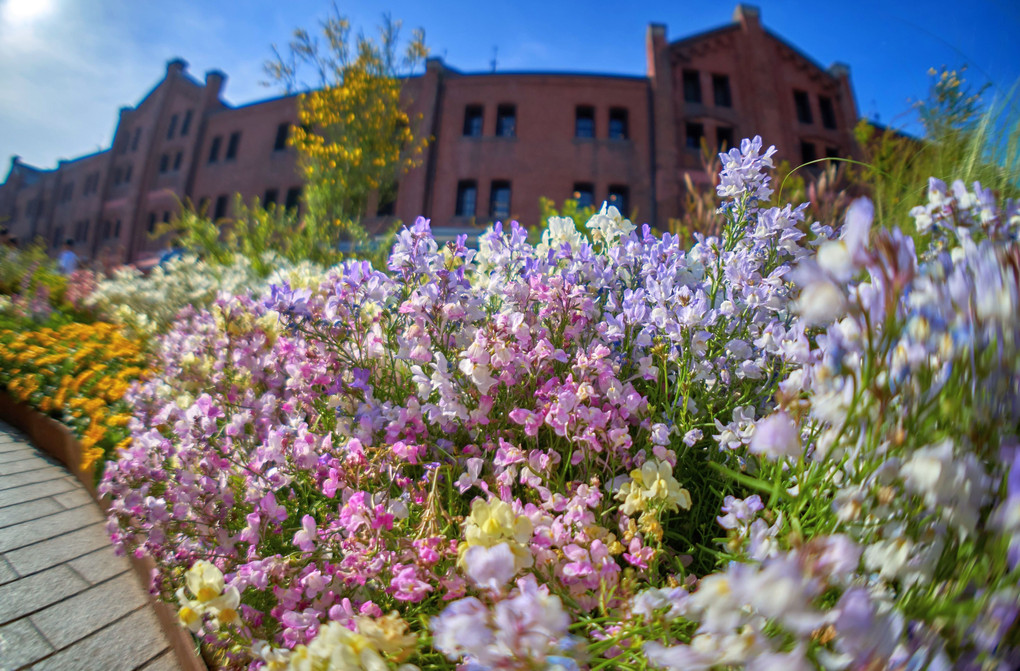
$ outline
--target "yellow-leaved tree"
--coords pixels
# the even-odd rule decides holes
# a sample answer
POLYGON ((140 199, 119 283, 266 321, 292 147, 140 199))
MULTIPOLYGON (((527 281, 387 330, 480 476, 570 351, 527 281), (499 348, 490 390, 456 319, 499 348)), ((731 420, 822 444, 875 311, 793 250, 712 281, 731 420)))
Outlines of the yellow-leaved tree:
POLYGON ((285 55, 273 46, 274 57, 264 67, 271 80, 283 86, 288 93, 304 89, 299 99, 300 126, 292 127, 289 142, 298 152, 298 165, 305 183, 303 198, 306 210, 302 226, 311 227, 314 237, 335 246, 343 238, 360 244, 367 239, 360 221, 373 192, 383 200, 393 197, 399 177, 420 163, 428 138, 415 132, 419 118, 412 119, 401 102, 402 79, 423 63, 428 54, 422 29, 417 29, 402 50, 399 43, 400 22, 384 14, 376 40, 360 32, 354 37, 349 20, 334 5, 332 15, 320 23, 320 36, 314 36, 304 29, 297 29, 285 55), (300 80, 302 73, 312 71, 318 82, 309 87, 300 80))

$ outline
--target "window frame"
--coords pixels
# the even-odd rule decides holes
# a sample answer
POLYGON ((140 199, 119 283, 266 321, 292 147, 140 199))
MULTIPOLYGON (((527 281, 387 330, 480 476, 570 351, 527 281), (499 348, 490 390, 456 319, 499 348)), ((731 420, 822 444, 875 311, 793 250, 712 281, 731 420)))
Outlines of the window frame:
POLYGON ((512 181, 500 179, 492 181, 490 185, 489 212, 489 217, 494 221, 503 221, 507 220, 511 217, 512 205, 512 181), (502 200, 499 196, 504 190, 506 194, 505 214, 501 214, 503 210, 497 211, 497 207, 500 205, 499 201, 502 200))
POLYGON ((595 115, 595 107, 592 105, 577 105, 575 108, 575 127, 574 138, 586 140, 597 138, 597 127, 595 115), (584 122, 590 123, 590 134, 583 134, 581 129, 586 127, 581 124, 584 122))
POLYGON ((609 108, 608 129, 608 138, 612 140, 630 140, 629 129, 629 108, 616 106, 609 108), (619 123, 623 131, 614 134, 614 123, 619 123))
POLYGON ((823 128, 830 130, 838 130, 838 126, 833 99, 829 96, 825 95, 819 95, 818 97, 821 122, 823 128))
POLYGON ((230 134, 224 160, 227 161, 232 161, 237 160, 237 156, 239 151, 239 146, 241 138, 241 131, 235 131, 230 134))
POLYGON ((482 137, 484 134, 484 106, 479 104, 469 104, 465 106, 464 121, 462 132, 462 137, 482 137))
POLYGON ((517 125, 516 105, 511 103, 505 103, 497 105, 496 128, 496 137, 507 138, 513 138, 517 137, 516 129, 517 125), (509 129, 507 129, 506 122, 508 118, 510 121, 509 129))
POLYGON ((701 151, 701 140, 705 138, 705 126, 703 122, 686 121, 685 124, 685 149, 692 150, 701 151), (691 141, 694 135, 690 131, 695 128, 698 128, 697 138, 693 144, 691 141))
POLYGON ((477 215, 478 185, 476 180, 472 179, 458 180, 455 202, 455 208, 454 217, 475 218, 477 215), (465 205, 466 196, 470 192, 471 196, 471 210, 469 213, 465 205))
POLYGON ((219 162, 219 156, 222 143, 222 135, 217 135, 212 138, 207 163, 211 164, 219 162))
POLYGON ((623 217, 627 217, 630 203, 630 193, 629 186, 620 184, 610 184, 607 188, 607 197, 606 202, 610 205, 617 207, 623 217), (620 202, 622 200, 622 207, 620 202))
POLYGON ((712 74, 713 102, 716 107, 729 108, 733 108, 732 92, 729 75, 715 73, 712 74))
POLYGON ((577 208, 581 209, 585 207, 594 207, 595 201, 595 185, 591 182, 577 182, 573 184, 572 198, 577 202, 577 208), (589 199, 586 204, 582 197, 586 192, 589 199))
POLYGON ((810 103, 810 97, 808 92, 800 89, 793 89, 795 110, 798 122, 807 125, 813 124, 813 116, 810 103))
POLYGON ((689 69, 686 68, 682 70, 682 83, 683 99, 686 104, 694 104, 699 105, 703 104, 704 99, 699 70, 689 69))

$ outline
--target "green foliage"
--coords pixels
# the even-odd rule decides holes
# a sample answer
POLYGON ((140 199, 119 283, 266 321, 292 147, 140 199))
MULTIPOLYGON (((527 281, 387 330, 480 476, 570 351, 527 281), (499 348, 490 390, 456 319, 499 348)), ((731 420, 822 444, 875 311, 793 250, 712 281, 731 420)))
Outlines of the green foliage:
POLYGON ((562 207, 557 207, 555 200, 542 196, 539 199, 540 216, 538 224, 529 230, 529 238, 540 234, 545 227, 550 217, 564 217, 572 219, 577 230, 583 234, 587 234, 586 222, 598 211, 594 205, 580 207, 577 199, 568 199, 564 200, 562 207))

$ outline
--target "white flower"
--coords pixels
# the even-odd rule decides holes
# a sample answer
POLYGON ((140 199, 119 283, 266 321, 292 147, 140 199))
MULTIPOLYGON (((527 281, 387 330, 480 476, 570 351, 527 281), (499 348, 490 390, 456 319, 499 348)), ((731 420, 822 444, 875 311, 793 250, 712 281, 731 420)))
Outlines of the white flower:
POLYGON ((592 216, 585 226, 592 230, 594 239, 600 238, 608 245, 615 244, 620 238, 625 237, 635 230, 636 226, 622 216, 616 207, 604 202, 600 212, 592 216))

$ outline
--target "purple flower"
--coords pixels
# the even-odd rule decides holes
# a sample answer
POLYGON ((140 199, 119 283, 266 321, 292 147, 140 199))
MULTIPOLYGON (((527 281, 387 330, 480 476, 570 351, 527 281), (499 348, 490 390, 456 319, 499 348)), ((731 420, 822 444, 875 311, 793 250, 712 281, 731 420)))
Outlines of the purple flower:
POLYGON ((764 455, 770 458, 777 459, 786 457, 795 459, 802 454, 800 434, 798 427, 784 411, 780 411, 760 420, 757 424, 749 446, 749 451, 754 454, 764 455))
POLYGON ((464 570, 468 577, 477 587, 495 592, 500 590, 516 574, 515 559, 507 543, 501 543, 490 548, 478 545, 470 547, 464 555, 464 570))
POLYGON ((317 537, 317 531, 315 519, 310 515, 305 515, 302 519, 302 529, 295 534, 293 540, 294 544, 304 552, 312 552, 314 548, 314 542, 317 537))

